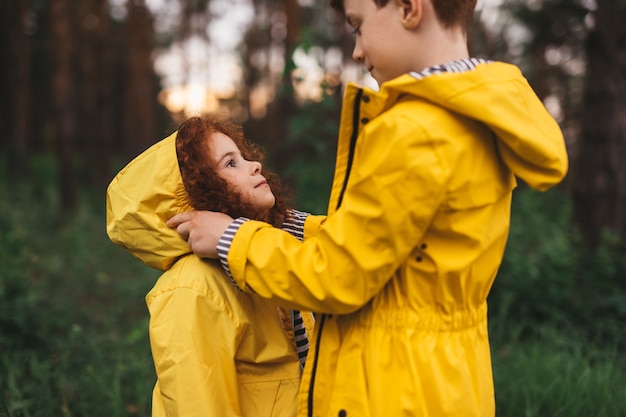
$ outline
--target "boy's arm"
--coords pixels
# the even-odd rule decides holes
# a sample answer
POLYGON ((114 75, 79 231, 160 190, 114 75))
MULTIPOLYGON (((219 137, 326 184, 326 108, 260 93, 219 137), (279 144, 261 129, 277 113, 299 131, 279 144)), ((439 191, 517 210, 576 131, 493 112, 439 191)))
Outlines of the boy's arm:
MULTIPOLYGON (((415 138, 429 138, 426 133, 404 128, 408 123, 397 123, 395 132, 389 125, 384 127, 387 140, 369 141, 367 152, 361 152, 357 167, 352 170, 341 208, 324 221, 315 237, 300 242, 291 235, 261 222, 245 221, 233 231, 224 234, 230 241, 220 245, 222 249, 220 256, 227 265, 234 280, 242 289, 254 292, 265 298, 280 300, 287 306, 320 312, 340 314, 352 312, 366 304, 391 278, 417 245, 442 201, 446 182, 454 165, 455 151, 445 139, 419 141, 415 138)), ((377 132, 379 140, 383 133, 377 132)))
POLYGON ((328 216, 322 215, 312 215, 312 214, 308 216, 304 225, 304 240, 317 236, 319 232, 320 228, 325 221, 328 216))

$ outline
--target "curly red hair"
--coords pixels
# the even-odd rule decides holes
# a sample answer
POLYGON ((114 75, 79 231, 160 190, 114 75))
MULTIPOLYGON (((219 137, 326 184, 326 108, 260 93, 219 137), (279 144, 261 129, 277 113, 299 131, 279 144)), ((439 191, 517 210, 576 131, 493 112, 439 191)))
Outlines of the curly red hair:
POLYGON ((239 193, 232 191, 227 182, 218 175, 215 171, 209 143, 214 133, 220 132, 231 138, 238 147, 245 159, 262 162, 265 156, 262 149, 245 138, 242 126, 231 121, 210 116, 189 118, 180 125, 177 133, 176 144, 177 157, 184 186, 189 196, 190 206, 197 210, 206 210, 226 213, 234 218, 243 217, 265 221, 279 227, 285 219, 288 208, 286 202, 286 193, 276 175, 266 171, 262 172, 275 197, 276 203, 269 213, 268 218, 255 218, 255 211, 251 206, 243 202, 239 193))

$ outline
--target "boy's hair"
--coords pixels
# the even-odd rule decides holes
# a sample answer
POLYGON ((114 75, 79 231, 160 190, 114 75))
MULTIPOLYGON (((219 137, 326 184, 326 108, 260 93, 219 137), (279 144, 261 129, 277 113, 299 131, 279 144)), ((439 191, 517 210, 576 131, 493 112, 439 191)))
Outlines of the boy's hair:
MULTIPOLYGON (((472 21, 477 0, 431 0, 438 19, 444 27, 451 28, 459 26, 466 32, 472 21)), ((345 14, 344 5, 344 0, 329 0, 330 6, 342 15, 345 14)), ((390 0, 371 0, 380 8, 385 6, 390 0)))
POLYGON ((283 189, 278 178, 275 174, 266 171, 262 172, 275 197, 276 203, 270 211, 269 218, 259 219, 254 217, 254 213, 251 207, 243 202, 240 195, 232 190, 226 181, 216 173, 209 144, 210 139, 215 133, 220 132, 231 138, 241 152, 244 159, 262 162, 264 155, 261 148, 245 139, 242 126, 229 120, 206 116, 189 118, 179 126, 176 141, 177 158, 184 186, 188 194, 190 206, 197 210, 206 210, 222 212, 234 217, 245 217, 268 222, 275 226, 279 226, 285 220, 287 208, 283 189))

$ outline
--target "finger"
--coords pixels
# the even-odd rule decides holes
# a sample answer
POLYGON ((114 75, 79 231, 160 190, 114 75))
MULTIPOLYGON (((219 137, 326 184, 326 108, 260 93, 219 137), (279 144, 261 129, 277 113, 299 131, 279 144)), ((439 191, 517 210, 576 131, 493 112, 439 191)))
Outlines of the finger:
POLYGON ((188 222, 183 222, 176 226, 176 230, 179 235, 185 240, 188 241, 189 239, 189 235, 190 231, 189 224, 188 222))
POLYGON ((192 240, 188 238, 187 241, 188 246, 191 251, 193 252, 192 240))
POLYGON ((166 221, 166 225, 171 228, 175 228, 177 227, 182 223, 189 221, 192 217, 191 212, 183 212, 173 216, 173 217, 166 221))

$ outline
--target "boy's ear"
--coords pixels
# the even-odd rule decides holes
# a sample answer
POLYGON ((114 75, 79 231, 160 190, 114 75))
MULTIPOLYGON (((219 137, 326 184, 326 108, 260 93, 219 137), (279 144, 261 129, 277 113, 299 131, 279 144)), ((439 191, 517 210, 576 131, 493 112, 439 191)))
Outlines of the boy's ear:
POLYGON ((423 9, 422 0, 399 0, 401 4, 402 14, 402 23, 405 29, 413 29, 418 26, 422 19, 423 9))

